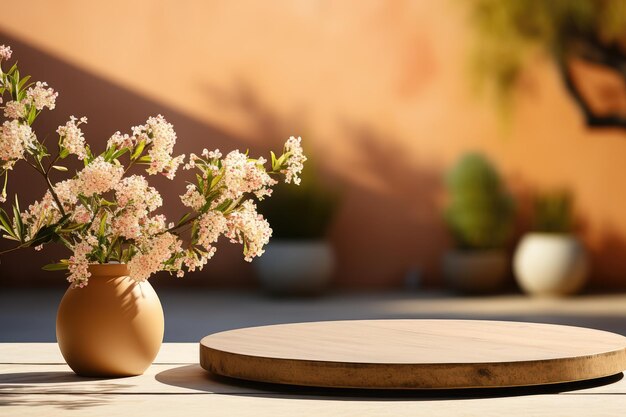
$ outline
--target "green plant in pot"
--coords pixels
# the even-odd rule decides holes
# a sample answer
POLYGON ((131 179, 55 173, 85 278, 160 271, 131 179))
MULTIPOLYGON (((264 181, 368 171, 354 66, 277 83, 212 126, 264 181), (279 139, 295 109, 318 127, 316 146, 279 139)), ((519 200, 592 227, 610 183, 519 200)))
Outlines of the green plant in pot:
POLYGON ((271 199, 263 200, 258 207, 260 211, 272 224, 273 234, 262 259, 254 263, 262 286, 268 293, 276 295, 313 295, 322 293, 328 286, 335 268, 335 255, 332 247, 327 239, 327 233, 338 204, 338 197, 336 192, 327 188, 316 176, 310 160, 306 163, 309 166, 298 188, 299 193, 295 193, 285 184, 280 184, 275 187, 275 192, 271 199))
POLYGON ((508 258, 504 248, 511 234, 514 209, 512 199, 494 166, 483 156, 477 153, 472 153, 464 155, 447 175, 446 182, 449 195, 449 204, 445 212, 445 220, 457 246, 445 254, 443 264, 444 273, 448 286, 457 291, 467 293, 483 293, 496 291, 503 286, 508 271, 508 258))
POLYGON ((586 282, 588 271, 588 262, 585 248, 578 238, 573 234, 574 225, 573 216, 573 198, 567 190, 558 190, 540 195, 535 199, 534 208, 534 221, 533 230, 523 236, 516 250, 514 261, 514 271, 518 285, 527 293, 533 295, 560 296, 572 294, 580 291, 586 282))

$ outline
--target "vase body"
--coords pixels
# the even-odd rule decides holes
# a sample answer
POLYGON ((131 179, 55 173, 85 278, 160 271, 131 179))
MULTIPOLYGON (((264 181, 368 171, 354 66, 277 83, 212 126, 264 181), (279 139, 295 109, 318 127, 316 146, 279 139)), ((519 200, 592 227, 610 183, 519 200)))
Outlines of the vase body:
POLYGON ((328 286, 335 268, 335 257, 332 248, 326 240, 277 240, 268 244, 262 257, 255 261, 257 273, 263 288, 272 295, 314 295, 322 293, 328 286))
POLYGON ((586 282, 588 270, 588 263, 586 253, 582 244, 573 236, 565 234, 529 233, 521 240, 516 251, 514 259, 514 270, 517 282, 521 289, 529 294, 536 295, 556 296, 573 294, 579 292, 586 282))
POLYGON ((128 277, 128 271, 125 264, 90 265, 89 270, 91 274, 87 286, 83 288, 68 288, 59 306, 56 325, 56 334, 59 347, 66 361, 75 373, 82 376, 113 377, 140 375, 148 368, 158 353, 163 339, 164 319, 161 303, 154 289, 147 281, 139 283, 128 277))
POLYGON ((492 293, 502 289, 505 283, 509 266, 508 259, 506 252, 502 250, 468 250, 466 251, 458 250, 456 251, 450 251, 444 256, 443 265, 444 276, 448 287, 457 292, 471 294, 492 293))

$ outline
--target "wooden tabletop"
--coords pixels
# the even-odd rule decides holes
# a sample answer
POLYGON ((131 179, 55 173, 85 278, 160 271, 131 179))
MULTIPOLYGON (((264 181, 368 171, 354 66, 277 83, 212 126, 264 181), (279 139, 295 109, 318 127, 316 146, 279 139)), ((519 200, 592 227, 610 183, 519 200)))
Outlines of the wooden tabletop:
POLYGON ((4 417, 13 416, 149 416, 153 417, 179 415, 187 417, 198 416, 290 416, 395 416, 530 416, 622 416, 626 407, 626 381, 621 376, 598 381, 545 388, 534 388, 482 391, 414 393, 408 392, 329 390, 237 382, 210 375, 198 365, 198 343, 164 344, 153 366, 143 376, 114 379, 86 379, 75 376, 64 362, 55 343, 9 343, 0 345, 0 415, 4 417))
POLYGON ((200 362, 203 368, 220 375, 255 381, 335 388, 420 389, 509 387, 578 381, 614 375, 626 369, 626 337, 614 333, 579 327, 533 323, 479 320, 443 320, 404 319, 400 320, 358 320, 299 323, 243 328, 213 334, 201 339, 200 362))

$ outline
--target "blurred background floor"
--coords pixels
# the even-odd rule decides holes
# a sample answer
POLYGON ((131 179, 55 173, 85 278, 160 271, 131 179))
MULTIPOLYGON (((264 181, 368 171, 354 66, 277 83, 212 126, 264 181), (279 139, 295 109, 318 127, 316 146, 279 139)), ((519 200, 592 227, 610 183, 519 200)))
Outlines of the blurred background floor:
MULTIPOLYGON (((413 318, 444 318, 524 321, 561 324, 601 329, 626 335, 626 294, 587 295, 563 299, 535 298, 515 294, 484 297, 458 297, 442 292, 409 292, 366 294, 333 294, 318 298, 271 298, 255 292, 241 292, 189 289, 164 289, 159 292, 165 315, 165 342, 197 342, 204 336, 214 332, 236 328, 261 325, 326 320, 413 318)), ((8 290, 0 292, 0 342, 54 342, 56 311, 64 291, 43 290, 8 290)))

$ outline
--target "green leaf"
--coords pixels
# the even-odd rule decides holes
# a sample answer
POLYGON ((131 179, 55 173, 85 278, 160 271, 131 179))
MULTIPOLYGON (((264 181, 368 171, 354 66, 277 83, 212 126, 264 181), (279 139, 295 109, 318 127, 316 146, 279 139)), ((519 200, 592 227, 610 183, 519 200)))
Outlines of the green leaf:
POLYGON ((90 209, 91 205, 91 204, 88 198, 81 194, 79 196, 78 194, 78 198, 85 208, 86 208, 90 209))
POLYGON ((187 213, 181 217, 177 224, 177 226, 179 226, 187 220, 191 215, 191 213, 187 213))
POLYGON ((9 216, 8 215, 4 209, 0 208, 0 224, 1 224, 0 228, 1 228, 13 238, 12 240, 19 240, 18 237, 13 230, 13 229, 10 224, 9 216))
POLYGON ((211 188, 215 187, 223 177, 223 174, 219 174, 212 179, 210 187, 211 188))
POLYGON ((56 225, 49 225, 40 229, 32 240, 28 246, 35 246, 53 241, 56 236, 56 225))
POLYGON ((28 81, 31 77, 32 76, 28 75, 26 76, 20 80, 21 81, 17 84, 19 89, 22 89, 24 86, 28 81))
POLYGON ((119 150, 112 155, 112 160, 118 159, 120 157, 130 150, 127 148, 123 148, 119 150))
POLYGON ((144 149, 146 144, 145 140, 141 140, 137 145, 135 148, 135 149, 131 156, 131 160, 135 160, 136 159, 140 156, 144 149))
POLYGON ((14 217, 13 221, 15 225, 16 230, 15 231, 17 236, 22 244, 24 241, 24 234, 25 236, 24 226, 21 218, 18 197, 17 193, 15 196, 15 202, 13 206, 13 211, 14 217))
POLYGON ((84 161, 84 165, 86 166, 92 161, 96 158, 95 157, 89 146, 86 146, 85 148, 87 156, 84 161))
POLYGON ((227 199, 225 200, 214 209, 217 211, 222 211, 222 212, 226 210, 230 207, 233 202, 233 200, 231 199, 227 199))
POLYGON ((54 263, 48 264, 43 266, 42 269, 48 271, 54 271, 67 270, 70 264, 66 263, 60 262, 58 263, 54 263))
POLYGON ((191 235, 191 243, 193 244, 197 243, 198 239, 199 231, 199 226, 198 221, 194 221, 192 224, 191 235))
POLYGON ((104 235, 105 237, 106 227, 106 221, 108 216, 108 212, 105 211, 101 219, 99 227, 99 236, 103 237, 104 235))
POLYGON ((100 202, 99 202, 101 206, 116 206, 117 204, 116 202, 112 202, 105 199, 100 199, 100 202))
POLYGON ((59 158, 61 159, 65 159, 68 155, 69 157, 70 153, 69 150, 63 147, 59 153, 59 158))
POLYGON ((1 195, 6 197, 6 192, 8 181, 8 171, 5 171, 4 174, 5 178, 3 188, 1 194, 1 195))
POLYGON ((113 154, 116 152, 116 148, 114 147, 106 150, 107 151, 103 154, 103 158, 106 162, 110 162, 112 159, 113 154))
POLYGON ((18 66, 18 62, 14 62, 16 63, 7 71, 7 74, 11 75, 11 74, 17 70, 18 66))

